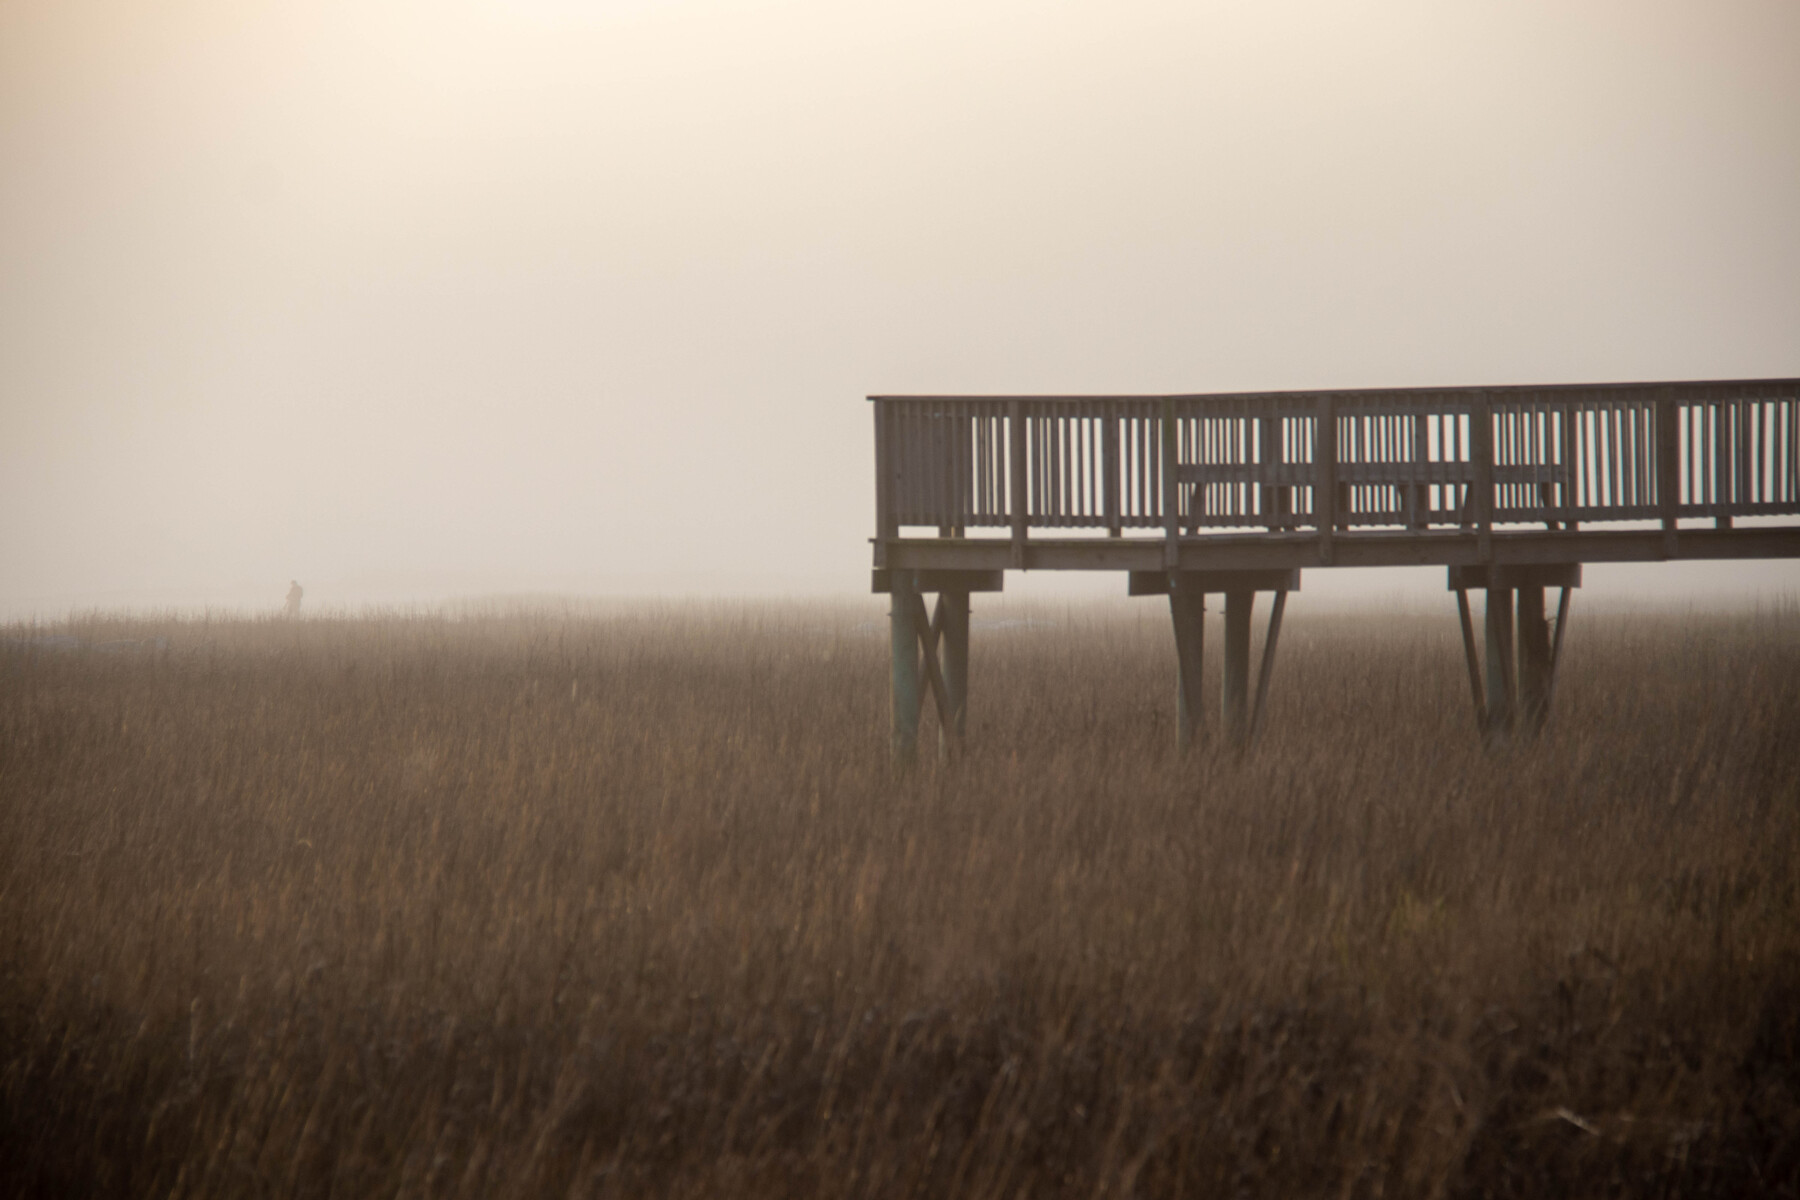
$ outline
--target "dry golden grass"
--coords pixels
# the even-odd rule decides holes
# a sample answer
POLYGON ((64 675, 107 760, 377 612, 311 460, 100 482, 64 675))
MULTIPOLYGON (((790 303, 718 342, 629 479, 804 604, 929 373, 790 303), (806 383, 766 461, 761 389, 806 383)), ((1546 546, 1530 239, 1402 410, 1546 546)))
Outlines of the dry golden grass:
POLYGON ((1172 754, 1172 653, 1165 609, 1052 612, 1045 627, 975 630, 970 754, 896 779, 886 765, 886 621, 874 607, 697 609, 308 621, 82 620, 56 630, 90 642, 161 637, 167 645, 108 652, 9 643, 0 653, 0 1188, 11 1195, 302 1196, 861 1196, 1795 1194, 1800 1138, 1800 615, 1575 618, 1553 730, 1540 744, 1487 756, 1475 739, 1453 618, 1290 618, 1264 742, 1251 756, 1172 754))

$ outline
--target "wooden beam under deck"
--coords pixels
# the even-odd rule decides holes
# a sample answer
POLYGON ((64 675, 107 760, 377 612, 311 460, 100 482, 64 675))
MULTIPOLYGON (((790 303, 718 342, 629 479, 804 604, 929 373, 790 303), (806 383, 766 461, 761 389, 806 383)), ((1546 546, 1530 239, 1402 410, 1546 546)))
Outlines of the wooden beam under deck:
MULTIPOLYGON (((1177 564, 1168 566, 1166 539, 1132 538, 1033 539, 1023 547, 1022 569, 1112 571, 1307 569, 1323 567, 1459 566, 1800 558, 1800 527, 1725 529, 1681 529, 1673 556, 1662 530, 1494 531, 1484 558, 1482 534, 1454 532, 1336 532, 1329 564, 1320 562, 1317 533, 1220 535, 1181 538, 1176 547, 1177 564)), ((1015 544, 995 538, 898 539, 887 544, 887 560, 891 569, 1001 571, 1014 567, 1015 544)))
MULTIPOLYGON (((1262 569, 1246 571, 1198 571, 1185 573, 1179 581, 1179 586, 1192 592, 1222 594, 1237 591, 1260 591, 1283 592, 1300 590, 1300 570, 1262 569)), ((1145 572, 1133 571, 1128 574, 1128 596, 1165 595, 1176 589, 1168 571, 1145 572)))
MULTIPOLYGON (((950 570, 927 568, 914 571, 902 582, 921 593, 972 592, 998 592, 1004 590, 1004 571, 999 569, 987 570, 950 570)), ((892 569, 874 568, 871 577, 872 594, 890 594, 894 589, 896 571, 892 569)))

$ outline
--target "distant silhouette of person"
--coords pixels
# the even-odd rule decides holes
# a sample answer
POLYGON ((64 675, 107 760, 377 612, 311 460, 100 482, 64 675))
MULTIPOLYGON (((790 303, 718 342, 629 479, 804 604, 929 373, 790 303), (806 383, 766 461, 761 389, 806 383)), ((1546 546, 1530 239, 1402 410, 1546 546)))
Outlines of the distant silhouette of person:
POLYGON ((287 592, 284 613, 288 617, 298 617, 304 592, 301 585, 296 581, 290 579, 290 588, 287 592))

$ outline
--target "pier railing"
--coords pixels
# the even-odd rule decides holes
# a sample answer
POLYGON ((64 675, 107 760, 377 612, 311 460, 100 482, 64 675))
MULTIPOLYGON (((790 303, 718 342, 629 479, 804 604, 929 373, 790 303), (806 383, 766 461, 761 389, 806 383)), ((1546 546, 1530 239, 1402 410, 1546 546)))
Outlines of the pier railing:
POLYGON ((1172 539, 1222 531, 1475 530, 1518 524, 1573 530, 1588 522, 1712 519, 1800 514, 1800 380, 1707 383, 1272 393, 1157 397, 875 397, 878 538, 893 540, 909 527, 928 527, 936 536, 962 537, 980 529, 1007 529, 1020 541, 1033 530, 1098 530, 1119 538, 1147 529, 1172 539))

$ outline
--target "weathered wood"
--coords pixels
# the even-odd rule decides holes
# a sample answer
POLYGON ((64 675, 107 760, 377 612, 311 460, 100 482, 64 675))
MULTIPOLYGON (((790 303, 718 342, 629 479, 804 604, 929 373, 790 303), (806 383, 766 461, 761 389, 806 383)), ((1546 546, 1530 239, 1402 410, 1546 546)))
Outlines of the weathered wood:
POLYGON ((1282 421, 1277 417, 1265 416, 1258 418, 1258 476, 1262 483, 1257 496, 1258 507, 1264 527, 1272 531, 1284 528, 1285 489, 1272 485, 1273 478, 1285 464, 1285 454, 1282 421))
POLYGON ((1578 563, 1496 563, 1492 564, 1452 565, 1447 570, 1447 590, 1458 591, 1467 589, 1545 587, 1573 588, 1582 586, 1582 565, 1578 563))
MULTIPOLYGON (((1300 569, 1262 569, 1255 570, 1180 571, 1180 583, 1186 590, 1210 593, 1223 593, 1236 590, 1265 591, 1299 591, 1301 584, 1300 569)), ((1164 571, 1130 571, 1128 577, 1128 596, 1165 595, 1173 588, 1172 573, 1164 571)))
POLYGON ((890 612, 891 688, 890 750, 894 762, 904 765, 911 763, 916 756, 920 703, 919 679, 920 641, 915 621, 914 606, 920 600, 912 577, 908 572, 896 571, 891 596, 890 612))
POLYGON ((1177 710, 1176 731, 1178 748, 1185 751, 1195 743, 1204 727, 1204 699, 1202 685, 1204 635, 1205 594, 1178 586, 1168 593, 1177 654, 1177 710))
POLYGON ((1521 728, 1532 734, 1540 733, 1547 717, 1551 677, 1551 650, 1543 587, 1533 586, 1516 589, 1517 629, 1517 689, 1518 721, 1521 728))
POLYGON ((1110 537, 1122 537, 1121 487, 1120 472, 1121 465, 1120 416, 1113 414, 1104 417, 1102 459, 1104 466, 1104 495, 1106 526, 1110 537))
POLYGON ((1250 636, 1256 591, 1234 590, 1225 594, 1225 640, 1222 674, 1222 723, 1227 740, 1234 745, 1244 745, 1248 731, 1248 715, 1250 636))
POLYGON ((1338 468, 1338 436, 1336 403, 1333 395, 1328 394, 1318 398, 1314 448, 1314 520, 1318 536, 1317 562, 1330 566, 1334 560, 1333 533, 1339 521, 1338 468))
POLYGON ((885 566, 887 549, 890 541, 898 536, 898 525, 894 518, 892 488, 893 459, 886 428, 890 416, 888 406, 877 405, 873 407, 876 463, 876 481, 877 533, 874 545, 875 567, 885 566))
POLYGON ((1680 496, 1680 470, 1678 405, 1672 396, 1665 394, 1656 399, 1655 430, 1657 453, 1656 484, 1663 531, 1663 548, 1668 557, 1673 558, 1678 554, 1678 520, 1680 496))
POLYGON ((1456 592, 1465 657, 1478 729, 1485 736, 1490 725, 1484 695, 1481 666, 1476 648, 1467 589, 1457 588, 1456 592))
POLYGON ((1510 589, 1488 588, 1486 592, 1484 621, 1485 625, 1486 707, 1487 721, 1484 735, 1491 746, 1506 742, 1513 729, 1515 706, 1513 615, 1513 594, 1510 589))
POLYGON ((1559 668, 1566 627, 1571 605, 1572 588, 1564 587, 1559 590, 1559 599, 1549 663, 1549 678, 1544 701, 1546 717, 1553 707, 1559 675, 1559 668))
POLYGON ((1178 564, 1180 531, 1178 496, 1178 472, 1177 467, 1178 433, 1171 403, 1165 402, 1162 406, 1160 425, 1160 447, 1161 502, 1164 521, 1164 566, 1172 568, 1178 564))
MULTIPOLYGON (((1416 531, 1424 529, 1429 523, 1428 485, 1416 480, 1407 486, 1405 494, 1406 524, 1409 529, 1416 531)), ((1406 418, 1409 422, 1411 463, 1416 471, 1423 471, 1428 459, 1428 441, 1426 418, 1422 415, 1406 418)))
POLYGON ((1627 507, 1631 502, 1631 485, 1625 471, 1626 467, 1624 422, 1617 405, 1607 405, 1602 421, 1607 421, 1607 494, 1617 507, 1627 507))
POLYGON ((1493 424, 1491 405, 1486 393, 1479 393, 1472 403, 1471 424, 1471 457, 1475 467, 1474 496, 1475 525, 1478 539, 1480 562, 1491 561, 1494 492, 1493 469, 1494 465, 1493 424))
POLYGON ((1266 698, 1276 658, 1276 654, 1288 593, 1287 589, 1275 590, 1266 634, 1250 721, 1248 739, 1253 743, 1259 735, 1263 725, 1266 698))
MULTIPOLYGON (((1525 530, 1494 533, 1487 557, 1494 564, 1644 562, 1665 562, 1661 530, 1588 530, 1573 534, 1525 530)), ((1335 567, 1481 565, 1481 543, 1474 533, 1435 531, 1427 535, 1370 532, 1341 537, 1336 542, 1335 567)), ((1182 545, 1176 570, 1303 568, 1317 566, 1317 540, 1311 533, 1191 539, 1182 545)), ((1034 570, 1164 571, 1166 554, 1162 538, 1119 538, 1033 539, 1027 548, 1025 567, 1034 570)), ((1678 558, 1699 561, 1800 558, 1800 527, 1749 527, 1726 531, 1683 528, 1678 558)), ((970 538, 953 541, 902 539, 890 547, 890 566, 897 568, 937 568, 967 570, 1003 570, 1011 568, 1010 544, 1005 538, 970 538)))
POLYGON ((1650 519, 1664 526, 1681 517, 1800 515, 1800 492, 1791 453, 1800 388, 1792 380, 1525 389, 1411 389, 1133 398, 884 398, 877 400, 877 552, 900 526, 1006 526, 1022 548, 1034 528, 1089 527, 1120 535, 1127 528, 1181 529, 1314 527, 1323 549, 1344 529, 1388 526, 1427 534, 1440 525, 1542 522, 1554 532, 1597 520, 1650 519), (1282 497, 1303 485, 1318 493, 1305 521, 1286 519, 1282 497), (1685 494, 1681 429, 1697 431, 1685 494), (1437 459, 1420 442, 1427 427, 1440 430, 1437 459), (1148 481, 1151 491, 1126 512, 1127 484, 1141 491, 1148 481), (1296 457, 1287 444, 1290 431, 1313 444, 1296 457), (1003 505, 997 487, 1001 473, 1012 474, 1003 505), (1003 455, 994 453, 1003 427, 1010 439, 1003 455), (1445 491, 1434 505, 1425 498, 1433 487, 1445 491), (1120 477, 1127 459, 1137 464, 1129 478, 1120 477), (1195 492, 1184 518, 1181 498, 1195 492))
POLYGON ((1563 529, 1573 530, 1576 526, 1572 516, 1577 502, 1574 496, 1577 462, 1574 451, 1574 424, 1572 406, 1565 403, 1559 407, 1559 446, 1562 468, 1558 479, 1557 503, 1563 529))
MULTIPOLYGON (((954 711, 940 667, 938 652, 939 628, 928 614, 922 597, 916 590, 911 593, 912 613, 917 638, 923 650, 922 659, 926 679, 938 713, 940 729, 947 729, 953 743, 958 738, 951 719, 954 711)), ((916 741, 916 717, 914 735, 916 741)))
POLYGON ((1024 568, 1029 518, 1027 496, 1027 433, 1025 428, 1024 407, 1020 400, 1014 399, 1008 403, 1008 455, 1009 513, 1011 533, 1011 553, 1009 565, 1016 569, 1024 568))
MULTIPOLYGON (((998 569, 966 570, 926 568, 906 571, 912 587, 921 592, 998 592, 1004 590, 1004 571, 998 569)), ((887 594, 892 591, 894 578, 900 572, 884 569, 874 569, 871 574, 871 590, 873 594, 887 594)))
POLYGON ((960 747, 966 737, 967 720, 970 595, 967 591, 946 590, 939 593, 936 622, 941 628, 939 640, 942 656, 942 678, 950 710, 941 722, 940 754, 946 755, 960 747))
POLYGON ((1535 725, 1551 705, 1570 595, 1586 562, 1800 558, 1800 525, 1741 527, 1736 518, 1800 517, 1800 380, 1767 380, 1521 388, 1393 389, 1148 397, 878 397, 875 404, 876 526, 872 587, 924 612, 923 590, 939 592, 936 627, 894 626, 895 757, 912 754, 923 687, 929 687, 947 729, 960 729, 967 665, 941 628, 972 591, 999 589, 1005 569, 1128 570, 1131 594, 1170 594, 1183 669, 1181 730, 1185 742, 1199 725, 1203 596, 1210 590, 1227 594, 1226 724, 1235 739, 1255 735, 1285 597, 1305 566, 1446 566, 1458 607, 1477 711, 1490 736, 1503 736, 1521 717, 1535 725), (1257 589, 1278 592, 1253 711, 1246 717, 1249 612, 1257 589), (1466 592, 1477 586, 1488 592, 1486 678, 1483 688, 1466 592), (1543 618, 1543 587, 1562 588, 1554 632, 1543 618), (1092 529, 1106 537, 1034 536, 1034 530, 1092 529), (1712 518, 1714 529, 1679 528, 1697 518, 1712 518), (901 537, 923 525, 939 537, 901 537), (1635 530, 1592 526, 1642 521, 1635 530))

